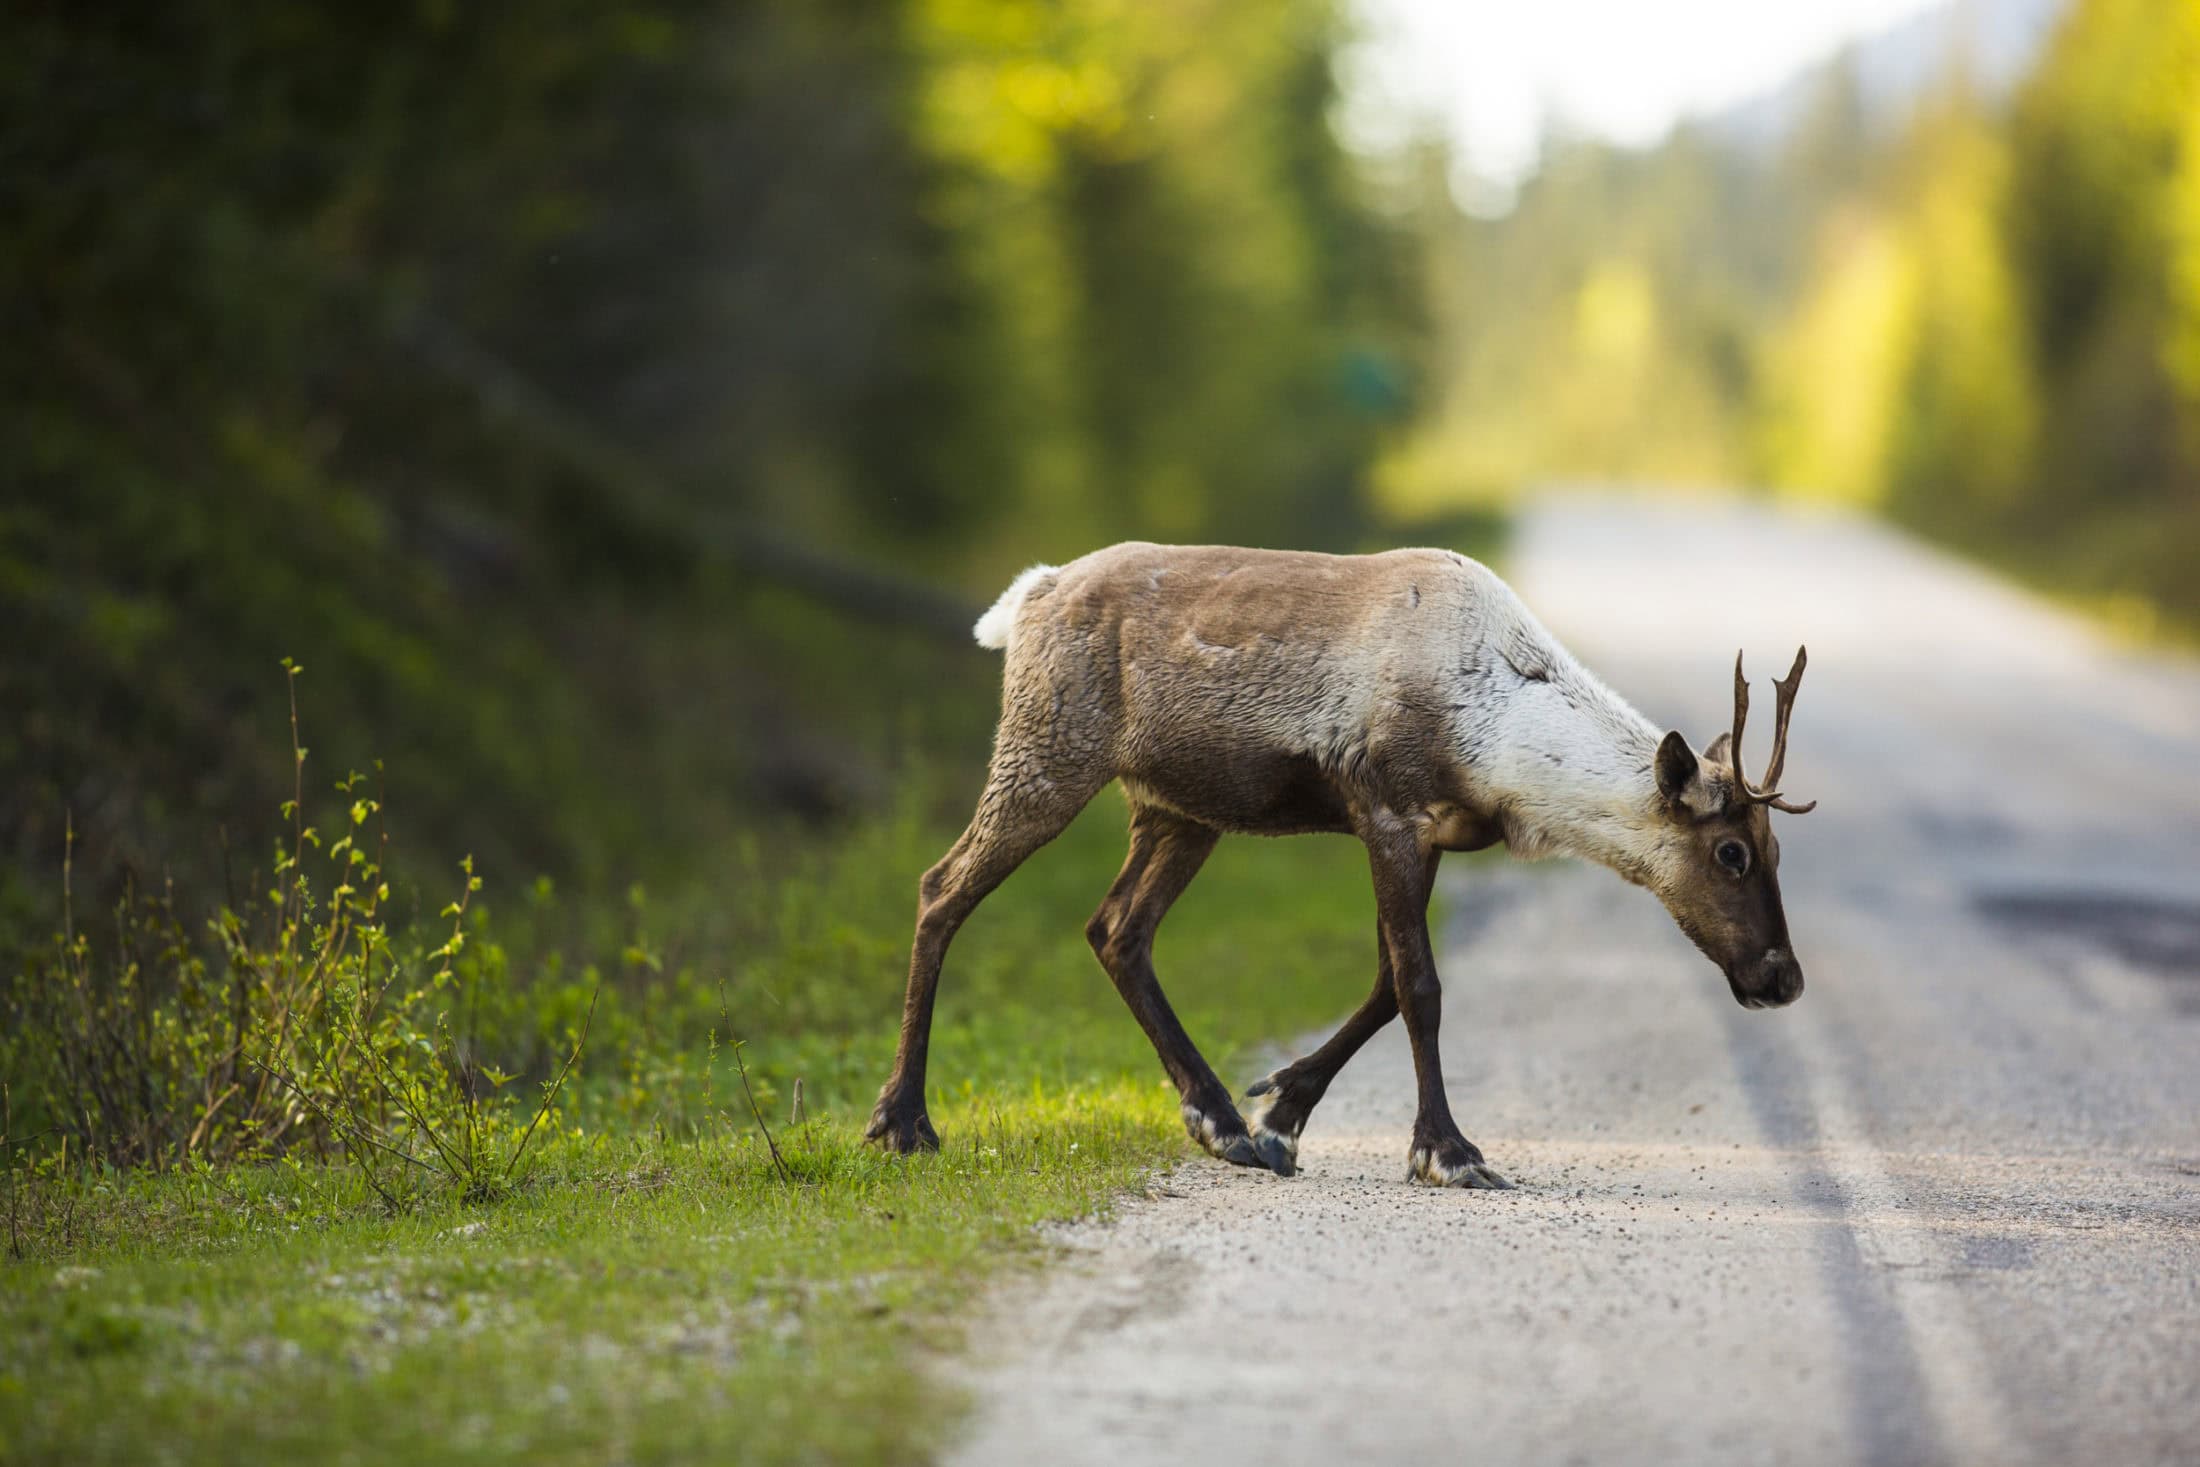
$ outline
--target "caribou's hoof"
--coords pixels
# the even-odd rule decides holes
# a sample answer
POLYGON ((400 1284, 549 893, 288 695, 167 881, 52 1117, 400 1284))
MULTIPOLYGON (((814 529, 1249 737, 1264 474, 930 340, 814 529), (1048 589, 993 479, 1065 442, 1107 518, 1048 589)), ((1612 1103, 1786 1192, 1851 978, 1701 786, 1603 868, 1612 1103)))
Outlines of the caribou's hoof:
POLYGON ((1295 1163, 1295 1144, 1291 1139, 1276 1132, 1263 1129, 1254 1129, 1249 1132, 1251 1144, 1261 1164, 1281 1177, 1292 1177, 1297 1169, 1295 1163))
POLYGON ((892 1105, 882 1100, 867 1125, 864 1138, 893 1154, 907 1155, 919 1152, 937 1152, 940 1147, 939 1138, 922 1107, 910 1108, 892 1105))
POLYGON ((1186 1102, 1182 1110, 1188 1133, 1209 1154, 1234 1165, 1263 1170, 1277 1170, 1258 1147, 1233 1109, 1218 1117, 1186 1102))
POLYGON ((1295 1112, 1295 1118, 1287 1119, 1281 1093, 1275 1086, 1272 1076, 1248 1087, 1244 1116, 1255 1147, 1269 1169, 1283 1176, 1294 1175, 1298 1140, 1305 1118, 1302 1112, 1295 1112))
POLYGON ((1408 1181, 1419 1181, 1430 1185, 1471 1189, 1508 1190, 1514 1185, 1485 1163, 1478 1149, 1464 1140, 1446 1140, 1432 1145, 1415 1144, 1410 1156, 1408 1181))
POLYGON ((1249 1135, 1241 1134, 1226 1139, 1215 1154, 1224 1161, 1237 1166, 1265 1170, 1266 1166, 1255 1148, 1249 1135))

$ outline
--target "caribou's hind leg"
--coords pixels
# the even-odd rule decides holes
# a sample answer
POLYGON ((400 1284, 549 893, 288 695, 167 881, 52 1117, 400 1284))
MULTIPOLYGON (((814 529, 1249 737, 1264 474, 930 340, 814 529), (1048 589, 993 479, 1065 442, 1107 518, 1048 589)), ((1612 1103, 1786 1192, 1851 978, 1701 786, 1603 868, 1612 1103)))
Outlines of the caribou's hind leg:
POLYGON ((1181 1025, 1163 993, 1151 963, 1152 945, 1160 922, 1213 850, 1219 834, 1212 828, 1159 808, 1133 803, 1126 863, 1087 926, 1087 937, 1099 959, 1153 1045, 1180 1094, 1185 1123, 1193 1139, 1215 1156, 1238 1165, 1271 1168, 1288 1176, 1292 1170, 1287 1152, 1259 1150, 1225 1089, 1181 1025))
MULTIPOLYGON (((1311 1114, 1338 1073, 1365 1044, 1398 1014, 1396 987, 1388 947, 1377 922, 1378 973, 1370 995, 1332 1037, 1314 1051, 1252 1083, 1247 1089, 1244 1116, 1257 1147, 1265 1154, 1279 1152, 1295 1163, 1298 1141, 1311 1114)), ((1433 849, 1428 853, 1421 891, 1421 906, 1425 912, 1442 853, 1433 849)))
POLYGON ((879 1096, 865 1136, 898 1153, 937 1149, 939 1141, 927 1113, 924 1090, 933 1008, 942 965, 949 942, 980 901, 1031 855, 1065 829, 1102 783, 1067 761, 1049 761, 1059 778, 1035 777, 1006 726, 973 821, 946 855, 922 877, 904 1012, 894 1068, 879 1096))

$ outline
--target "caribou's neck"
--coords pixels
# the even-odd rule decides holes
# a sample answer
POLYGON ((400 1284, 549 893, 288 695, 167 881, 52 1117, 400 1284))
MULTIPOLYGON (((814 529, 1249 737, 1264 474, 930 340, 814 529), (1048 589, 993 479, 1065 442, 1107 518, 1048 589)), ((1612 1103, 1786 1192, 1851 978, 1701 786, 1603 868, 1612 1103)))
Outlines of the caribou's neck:
POLYGON ((1548 682, 1528 684, 1499 719, 1496 742, 1484 767, 1503 810, 1508 847, 1525 859, 1568 854, 1600 863, 1639 883, 1649 879, 1662 827, 1653 768, 1660 732, 1629 704, 1568 657, 1552 665, 1548 682))

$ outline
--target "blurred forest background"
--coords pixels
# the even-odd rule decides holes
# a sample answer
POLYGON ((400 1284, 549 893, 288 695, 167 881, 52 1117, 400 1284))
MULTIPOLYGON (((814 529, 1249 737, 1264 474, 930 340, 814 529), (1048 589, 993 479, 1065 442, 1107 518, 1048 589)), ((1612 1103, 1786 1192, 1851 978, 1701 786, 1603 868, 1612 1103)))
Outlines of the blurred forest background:
POLYGON ((0 61, 5 507, 0 513, 0 810, 7 916, 48 930, 68 809, 90 866, 208 876, 225 829, 241 881, 290 782, 280 657, 294 657, 317 771, 387 765, 395 860, 473 850, 505 886, 547 871, 596 885, 684 870, 731 833, 875 806, 895 772, 937 750, 983 760, 998 666, 969 643, 968 622, 1016 568, 1134 535, 1348 544, 1365 531, 1359 487, 1384 431, 1402 423, 1421 330, 1406 230, 1379 212, 1328 128, 1339 17, 1323 0, 1041 5, 1009 0, 664 0, 634 5, 179 6, 136 16, 62 5, 11 19, 0 61))
MULTIPOLYGON (((1763 101, 1682 125, 1658 148, 1637 152, 1557 134, 1509 214, 1468 220, 1432 208, 1437 381, 1418 440, 1381 471, 1398 505, 1509 496, 1554 477, 1705 487, 1740 485, 1877 512, 2111 614, 2138 632, 2189 636, 2200 623, 2200 5, 2178 0, 1971 0, 1947 5, 1842 54, 1763 101)), ((1423 199, 1438 197, 1443 160, 1422 160, 1423 199)))
POLYGON ((1359 157, 1337 141, 1335 63, 1353 19, 1333 0, 776 0, 319 7, 247 2, 129 14, 78 5, 18 9, 0 51, 0 627, 0 934, 50 933, 66 819, 87 873, 171 874, 213 900, 254 866, 291 779, 281 657, 294 657, 316 773, 385 764, 397 867, 474 850, 496 891, 546 876, 587 893, 666 879, 707 891, 733 843, 860 820, 920 771, 982 759, 997 667, 967 643, 967 618, 1018 566, 1130 536, 1343 548, 1439 538, 1477 550, 1508 502, 1559 479, 1740 487, 1859 505, 2154 627, 2200 625, 2200 10, 2187 0, 2072 0, 2013 74, 1985 73, 1954 45, 1893 101, 1854 52, 1797 83, 1785 118, 1705 118, 1645 152, 1552 133, 1540 168, 1501 218, 1460 212, 1442 143, 1359 157))

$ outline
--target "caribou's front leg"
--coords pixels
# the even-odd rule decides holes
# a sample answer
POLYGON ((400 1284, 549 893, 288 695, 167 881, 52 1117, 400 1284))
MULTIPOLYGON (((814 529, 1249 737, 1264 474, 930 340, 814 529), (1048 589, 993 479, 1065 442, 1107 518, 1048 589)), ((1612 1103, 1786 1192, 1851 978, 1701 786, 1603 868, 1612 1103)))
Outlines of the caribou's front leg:
POLYGON ((1438 1185, 1503 1189, 1511 1184, 1486 1165, 1479 1150, 1462 1135, 1452 1117, 1443 1085, 1438 1046, 1441 992, 1426 924, 1424 869, 1430 853, 1413 824, 1389 812, 1377 810, 1363 822, 1362 837, 1369 849, 1380 925, 1395 982, 1397 1006, 1405 1021, 1413 1051, 1418 1089, 1418 1110, 1410 1156, 1410 1177, 1438 1185))
MULTIPOLYGON (((1264 1152, 1278 1151, 1295 1163, 1299 1139, 1311 1114, 1336 1076, 1369 1039, 1398 1015, 1397 993, 1388 946, 1379 920, 1377 926, 1378 972, 1372 992, 1358 1010, 1317 1050, 1254 1082, 1247 1088, 1244 1115, 1255 1141, 1264 1152)), ((1432 848, 1426 858, 1420 894, 1420 909, 1425 913, 1442 853, 1432 848)))

